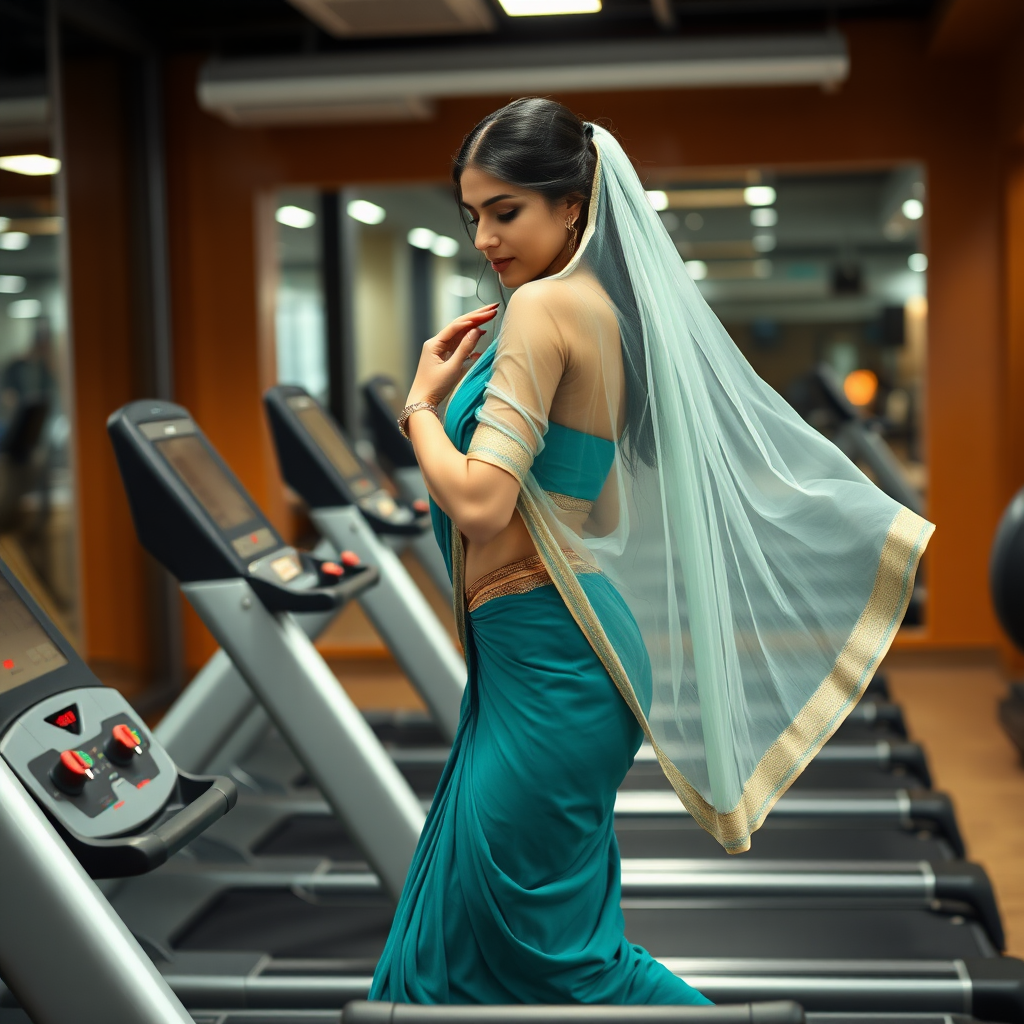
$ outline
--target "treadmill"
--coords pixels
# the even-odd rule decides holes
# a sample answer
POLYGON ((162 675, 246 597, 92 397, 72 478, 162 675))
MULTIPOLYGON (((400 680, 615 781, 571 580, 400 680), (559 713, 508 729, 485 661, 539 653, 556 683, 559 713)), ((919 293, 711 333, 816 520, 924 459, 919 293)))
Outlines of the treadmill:
POLYGON ((4 563, 0 562, 0 904, 4 909, 4 926, 0 930, 0 1008, 23 1007, 35 1024, 65 1024, 73 1020, 121 1019, 138 1024, 187 1024, 191 1019, 134 937, 115 914, 93 879, 144 873, 154 869, 228 811, 236 798, 230 780, 192 776, 180 771, 154 739, 144 723, 118 692, 101 684, 4 563))
MULTIPOLYGON (((155 869, 232 807, 236 790, 228 779, 196 777, 180 771, 120 693, 101 684, 7 568, 0 562, 0 847, 4 852, 0 882, 6 924, 0 931, 0 1023, 5 1024, 59 1024, 116 1020, 143 1024, 341 1024, 340 1011, 290 1012, 281 1008, 225 1012, 219 1007, 203 1009, 202 975, 191 975, 187 1001, 199 1004, 193 1015, 188 1013, 170 986, 92 880, 145 873, 155 869)), ((797 1004, 779 1002, 758 1006, 718 1006, 694 1014, 691 1007, 667 1014, 659 1008, 595 1008, 595 1018, 605 1022, 654 1021, 684 1024, 800 1024, 805 1017, 797 1004)), ((529 1014, 531 1024, 542 1024, 548 1012, 563 1016, 564 1008, 539 1008, 529 1014)), ((393 1007, 369 1003, 361 1011, 377 1021, 383 1008, 392 1020, 393 1007)), ((502 1008, 482 1008, 482 1020, 501 1021, 502 1008)), ((577 1011, 572 1020, 588 1020, 577 1011)))

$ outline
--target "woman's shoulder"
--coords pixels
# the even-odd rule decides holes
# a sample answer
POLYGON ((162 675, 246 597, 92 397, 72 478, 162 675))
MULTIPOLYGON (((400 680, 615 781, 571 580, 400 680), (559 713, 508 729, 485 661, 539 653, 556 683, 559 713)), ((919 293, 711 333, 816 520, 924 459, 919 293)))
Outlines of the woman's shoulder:
POLYGON ((561 323, 570 314, 577 322, 582 313, 604 318, 610 308, 609 301, 597 284, 583 279, 577 274, 565 277, 540 278, 521 285, 510 298, 507 308, 508 313, 516 316, 547 315, 561 323))

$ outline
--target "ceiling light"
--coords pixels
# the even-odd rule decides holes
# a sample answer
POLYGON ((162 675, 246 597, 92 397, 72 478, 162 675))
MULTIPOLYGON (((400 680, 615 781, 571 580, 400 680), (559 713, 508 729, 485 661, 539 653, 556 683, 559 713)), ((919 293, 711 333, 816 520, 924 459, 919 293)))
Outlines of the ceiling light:
POLYGON ((431 252, 440 257, 450 258, 458 255, 460 248, 459 244, 455 239, 448 236, 437 235, 430 246, 431 252))
POLYGON ((647 190, 646 195, 648 200, 655 211, 665 211, 668 207, 668 197, 666 192, 662 190, 647 190))
POLYGON ((407 235, 407 240, 410 245, 420 249, 430 249, 438 236, 435 232, 428 228, 422 227, 418 227, 410 230, 407 235))
POLYGON ((598 13, 602 8, 602 0, 499 0, 504 12, 511 17, 557 15, 598 13))
POLYGON ((765 232, 754 235, 752 240, 752 244, 755 251, 760 253, 769 252, 776 248, 777 242, 775 235, 769 232, 765 232))
POLYGON ((684 222, 687 228, 692 231, 698 231, 703 227, 704 219, 702 215, 695 212, 691 212, 686 215, 684 222))
POLYGON ((37 154, 26 154, 0 157, 0 169, 19 174, 31 176, 55 175, 61 169, 61 163, 59 159, 37 154))
POLYGON ((0 293, 15 294, 22 292, 25 288, 27 283, 25 277, 14 275, 0 275, 0 293))
POLYGON ((7 231, 0 234, 0 250, 17 251, 25 249, 29 243, 30 237, 27 233, 19 231, 7 231))
POLYGON ((759 186, 748 186, 743 191, 743 198, 745 203, 750 206, 759 207, 772 205, 776 200, 776 190, 770 186, 757 185, 759 186))
POLYGON ((31 319, 38 318, 42 312, 42 305, 39 299, 22 299, 11 302, 7 307, 7 313, 10 318, 19 319, 31 319))
POLYGON ((915 272, 923 272, 927 270, 928 264, 928 256, 922 253, 914 253, 909 256, 907 262, 909 269, 915 272))
POLYGON ((778 213, 773 207, 756 207, 750 211, 751 224, 756 227, 766 228, 775 226, 778 221, 778 213))
POLYGON ((10 224, 10 218, 2 216, 0 216, 0 232, 3 232, 7 230, 10 224))
POLYGON ((447 279, 447 288, 450 293, 460 297, 467 298, 473 296, 477 290, 477 282, 472 278, 466 276, 454 275, 447 279))
POLYGON ((708 273, 708 268, 706 262, 699 260, 690 260, 685 262, 685 267, 692 280, 697 281, 705 279, 708 273))
POLYGON ((292 205, 287 205, 278 208, 275 214, 276 221, 284 225, 299 229, 305 229, 314 225, 317 219, 315 213, 300 207, 292 205))
POLYGON ((357 199, 349 202, 346 209, 348 215, 359 222, 370 225, 375 225, 383 222, 386 216, 386 212, 384 208, 367 200, 357 199))
POLYGON ((910 198, 903 202, 901 209, 904 216, 909 220, 918 220, 924 215, 924 206, 920 199, 914 198, 910 198))

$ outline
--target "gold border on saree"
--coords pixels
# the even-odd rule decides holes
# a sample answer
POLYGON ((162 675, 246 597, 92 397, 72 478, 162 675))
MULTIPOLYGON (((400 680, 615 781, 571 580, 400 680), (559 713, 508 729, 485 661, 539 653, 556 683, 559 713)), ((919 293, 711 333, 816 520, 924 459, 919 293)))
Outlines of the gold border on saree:
MULTIPOLYGON (((533 555, 505 565, 482 576, 467 589, 466 596, 467 611, 471 613, 490 600, 503 596, 524 594, 543 586, 553 585, 553 581, 540 555, 533 555)), ((600 571, 571 550, 563 552, 568 564, 575 574, 595 573, 600 571)))

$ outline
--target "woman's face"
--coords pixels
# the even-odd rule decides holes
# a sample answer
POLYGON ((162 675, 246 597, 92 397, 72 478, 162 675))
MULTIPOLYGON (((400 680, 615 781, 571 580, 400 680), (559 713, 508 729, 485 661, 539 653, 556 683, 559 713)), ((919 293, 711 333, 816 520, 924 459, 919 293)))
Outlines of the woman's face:
POLYGON ((475 247, 485 255, 504 287, 512 289, 529 281, 559 272, 570 260, 568 220, 575 223, 579 215, 580 203, 570 204, 564 200, 553 206, 541 194, 509 184, 471 165, 464 170, 461 180, 462 201, 475 226, 475 247))

